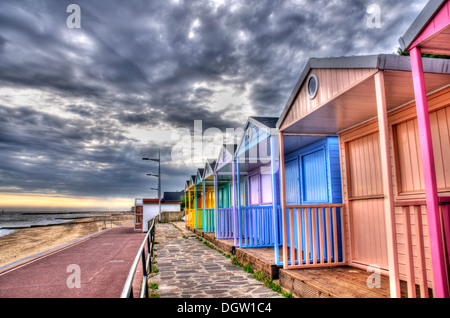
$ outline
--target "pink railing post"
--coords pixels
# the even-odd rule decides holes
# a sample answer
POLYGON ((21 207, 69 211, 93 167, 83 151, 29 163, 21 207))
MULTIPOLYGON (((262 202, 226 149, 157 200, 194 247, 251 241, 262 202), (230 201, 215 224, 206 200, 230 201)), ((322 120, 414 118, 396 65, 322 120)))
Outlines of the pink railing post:
POLYGON ((421 51, 419 47, 414 47, 410 52, 411 57, 412 73, 416 103, 416 107, 418 124, 420 139, 421 152, 424 176, 429 232, 433 269, 435 296, 439 298, 449 298, 448 282, 446 270, 445 258, 441 226, 435 168, 432 141, 430 127, 428 106, 423 69, 421 51))

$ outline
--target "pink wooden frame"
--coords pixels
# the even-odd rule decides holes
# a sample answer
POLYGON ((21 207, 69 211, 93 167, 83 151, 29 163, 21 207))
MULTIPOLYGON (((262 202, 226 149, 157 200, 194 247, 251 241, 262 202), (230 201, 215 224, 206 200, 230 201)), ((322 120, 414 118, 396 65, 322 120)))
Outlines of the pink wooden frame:
POLYGON ((420 47, 421 43, 428 39, 437 33, 450 24, 450 13, 449 15, 450 7, 450 3, 448 2, 443 5, 443 6, 437 13, 433 19, 425 28, 415 40, 411 43, 410 48, 420 47))
POLYGON ((416 107, 419 131, 424 177, 427 210, 430 241, 433 269, 435 296, 439 298, 449 298, 448 279, 446 269, 446 260, 444 247, 444 243, 442 237, 442 228, 439 209, 439 200, 438 196, 431 134, 430 127, 428 107, 422 61, 421 51, 419 47, 413 47, 410 52, 411 56, 412 73, 416 100, 416 107))

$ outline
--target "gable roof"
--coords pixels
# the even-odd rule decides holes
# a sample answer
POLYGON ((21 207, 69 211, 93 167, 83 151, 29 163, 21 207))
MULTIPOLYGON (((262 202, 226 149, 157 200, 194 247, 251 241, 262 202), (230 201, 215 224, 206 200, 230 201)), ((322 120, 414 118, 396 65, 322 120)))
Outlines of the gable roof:
POLYGON ((197 171, 196 177, 195 181, 197 185, 198 184, 202 181, 203 173, 204 169, 203 168, 199 168, 197 171))
POLYGON ((219 152, 218 158, 217 158, 215 166, 215 172, 220 170, 224 167, 230 164, 233 160, 235 152, 237 148, 237 144, 223 144, 219 152))
MULTIPOLYGON (((404 71, 411 72, 411 65, 409 56, 402 56, 391 54, 380 54, 376 55, 356 56, 324 58, 311 58, 304 68, 296 85, 288 99, 276 125, 279 130, 291 107, 305 83, 310 73, 314 69, 371 69, 375 72, 382 70, 404 71)), ((424 72, 431 73, 436 73, 440 74, 445 73, 450 74, 450 67, 449 60, 440 59, 424 58, 423 61, 424 72)))
POLYGON ((208 159, 206 162, 202 178, 205 180, 209 177, 213 175, 214 175, 214 173, 216 165, 216 160, 212 159, 208 159))
MULTIPOLYGON (((277 135, 278 133, 276 126, 279 117, 265 117, 249 116, 244 127, 244 132, 241 137, 237 145, 237 149, 236 150, 235 155, 240 155, 243 144, 246 140, 249 142, 248 138, 249 134, 249 128, 256 128, 258 136, 257 140, 255 145, 264 140, 270 136, 277 135)), ((254 146, 249 144, 248 147, 250 148, 254 146)), ((256 140, 253 137, 252 140, 256 140)), ((248 145, 243 145, 246 147, 248 145)))
POLYGON ((189 187, 192 187, 196 185, 196 175, 191 175, 191 177, 189 183, 189 187))

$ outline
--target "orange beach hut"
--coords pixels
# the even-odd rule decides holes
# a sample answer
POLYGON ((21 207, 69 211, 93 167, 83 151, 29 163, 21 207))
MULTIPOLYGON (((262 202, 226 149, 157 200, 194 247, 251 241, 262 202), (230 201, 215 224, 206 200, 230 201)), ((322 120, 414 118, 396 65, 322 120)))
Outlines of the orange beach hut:
MULTIPOLYGON (((280 141, 280 172, 283 238, 283 265, 285 269, 346 265, 363 269, 375 266, 385 275, 389 275, 390 297, 401 297, 400 282, 406 282, 409 297, 428 297, 431 290, 438 296, 435 289, 436 281, 433 276, 434 258, 428 206, 425 201, 426 184, 424 180, 414 87, 410 57, 393 55, 372 55, 334 58, 310 59, 306 66, 277 123, 280 141), (293 262, 298 252, 294 249, 303 243, 287 245, 287 233, 293 233, 293 229, 287 230, 287 226, 302 207, 286 204, 285 146, 290 144, 292 138, 303 144, 329 136, 338 136, 342 187, 342 219, 343 260, 316 261, 306 264, 293 262), (416 295, 416 284, 420 291, 416 295)), ((423 59, 423 75, 426 86, 426 96, 435 156, 438 196, 450 195, 450 162, 448 158, 450 151, 450 60, 438 59, 423 59)), ((327 237, 319 244, 327 244, 334 240, 327 237)), ((317 250, 317 246, 306 246, 311 253, 317 250)))

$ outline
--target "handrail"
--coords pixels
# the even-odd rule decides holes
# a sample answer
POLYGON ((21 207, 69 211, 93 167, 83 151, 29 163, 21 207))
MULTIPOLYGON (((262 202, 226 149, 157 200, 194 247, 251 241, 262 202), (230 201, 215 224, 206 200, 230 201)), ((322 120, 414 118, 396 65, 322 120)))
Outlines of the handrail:
POLYGON ((291 209, 306 208, 325 208, 340 207, 344 207, 344 204, 340 203, 341 204, 316 204, 298 205, 288 205, 285 207, 291 209))
POLYGON ((138 252, 130 270, 122 292, 121 298, 133 298, 133 284, 138 264, 141 259, 142 264, 143 276, 141 286, 140 298, 147 298, 149 294, 149 290, 147 280, 148 274, 152 273, 151 259, 153 258, 153 247, 155 235, 155 223, 155 217, 151 226, 138 252), (145 260, 145 246, 147 242, 147 260, 145 260))

